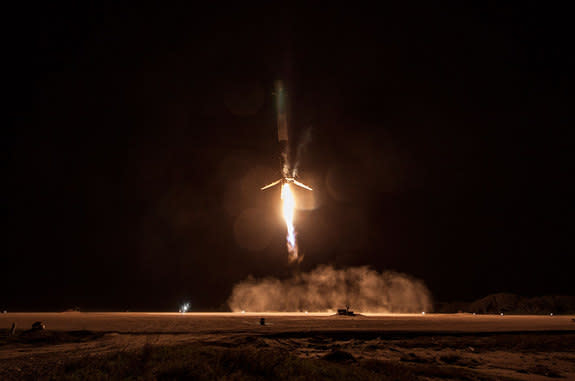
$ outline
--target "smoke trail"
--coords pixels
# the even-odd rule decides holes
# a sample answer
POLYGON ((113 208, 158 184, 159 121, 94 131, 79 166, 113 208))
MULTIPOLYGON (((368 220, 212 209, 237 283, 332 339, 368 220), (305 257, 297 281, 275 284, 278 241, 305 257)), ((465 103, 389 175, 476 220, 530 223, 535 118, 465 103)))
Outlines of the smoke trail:
POLYGON ((295 160, 295 164, 293 170, 293 175, 295 176, 299 175, 297 174, 302 154, 304 153, 309 143, 311 142, 312 138, 312 127, 308 127, 304 132, 301 138, 301 140, 297 147, 295 160))
POLYGON ((350 305, 356 312, 373 313, 417 313, 431 310, 432 305, 430 293, 424 283, 405 274, 388 271, 380 273, 365 266, 337 270, 330 266, 321 266, 308 273, 302 273, 285 280, 270 278, 257 280, 250 277, 234 286, 228 304, 232 311, 275 312, 301 311, 320 312, 332 311, 350 305))

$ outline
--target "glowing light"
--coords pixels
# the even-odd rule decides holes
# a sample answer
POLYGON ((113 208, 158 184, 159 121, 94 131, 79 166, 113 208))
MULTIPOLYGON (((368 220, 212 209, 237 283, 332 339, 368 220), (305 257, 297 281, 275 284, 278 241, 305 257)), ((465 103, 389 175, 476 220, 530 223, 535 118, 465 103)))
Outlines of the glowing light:
POLYGON ((420 314, 425 315, 425 311, 421 311, 423 312, 420 314))
POLYGON ((245 314, 245 310, 242 310, 241 313, 244 314, 245 314))
POLYGON ((500 313, 500 316, 504 316, 504 313, 500 313))
POLYGON ((184 313, 188 312, 188 311, 190 308, 190 303, 188 302, 184 302, 180 307, 179 312, 184 313))
POLYGON ((291 261, 298 259, 298 250, 296 241, 294 225, 293 225, 295 206, 295 199, 293 194, 289 183, 283 183, 281 193, 281 198, 283 202, 283 216, 286 223, 287 231, 287 236, 286 238, 289 257, 291 261))

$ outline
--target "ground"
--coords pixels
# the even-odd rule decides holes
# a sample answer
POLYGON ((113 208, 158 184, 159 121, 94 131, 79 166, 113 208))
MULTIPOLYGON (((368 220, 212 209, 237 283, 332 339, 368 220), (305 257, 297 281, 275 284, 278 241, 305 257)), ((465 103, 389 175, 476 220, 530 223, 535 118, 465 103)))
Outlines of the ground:
POLYGON ((115 378, 164 379, 198 378, 243 379, 345 379, 352 376, 357 379, 400 379, 537 380, 560 379, 575 380, 575 316, 515 316, 455 314, 336 316, 325 314, 185 313, 69 313, 9 313, 0 315, 0 379, 50 378, 54 379, 115 378), (26 332, 36 320, 46 323, 46 331, 26 332), (7 336, 12 323, 16 323, 17 335, 7 336), (259 323, 263 316, 265 325, 259 323))

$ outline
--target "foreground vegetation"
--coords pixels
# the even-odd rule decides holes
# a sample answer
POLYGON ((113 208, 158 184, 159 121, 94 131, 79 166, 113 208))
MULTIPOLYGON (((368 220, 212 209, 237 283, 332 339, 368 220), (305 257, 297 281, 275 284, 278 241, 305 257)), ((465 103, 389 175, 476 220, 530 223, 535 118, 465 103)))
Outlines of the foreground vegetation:
POLYGON ((371 360, 357 360, 351 354, 341 351, 333 351, 319 359, 306 359, 295 356, 286 351, 265 349, 234 349, 192 344, 177 346, 159 346, 147 345, 141 351, 130 352, 124 351, 101 357, 89 357, 54 366, 25 370, 13 375, 15 379, 80 380, 260 380, 417 380, 421 377, 464 380, 485 380, 489 379, 474 372, 451 365, 447 361, 442 365, 418 364, 371 360))
POLYGON ((0 380, 268 380, 506 380, 505 376, 527 380, 534 376, 567 378, 574 373, 575 333, 571 331, 499 333, 453 333, 445 334, 429 333, 364 331, 356 332, 338 331, 312 332, 302 331, 239 335, 202 338, 194 336, 192 341, 176 345, 168 333, 168 340, 160 344, 158 335, 126 335, 87 331, 21 331, 11 334, 6 330, 0 330, 0 347, 17 352, 21 355, 0 361, 0 380), (141 342, 128 351, 127 343, 141 342), (73 348, 82 349, 78 353, 73 348))

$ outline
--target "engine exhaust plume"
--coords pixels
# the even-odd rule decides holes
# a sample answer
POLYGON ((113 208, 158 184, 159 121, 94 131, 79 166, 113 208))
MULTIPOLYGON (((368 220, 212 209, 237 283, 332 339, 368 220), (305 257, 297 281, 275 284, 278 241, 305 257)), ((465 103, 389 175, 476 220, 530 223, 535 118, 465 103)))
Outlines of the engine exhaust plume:
POLYGON ((430 292, 422 281, 401 273, 390 271, 379 272, 365 266, 342 269, 335 269, 330 266, 320 266, 308 273, 301 273, 284 280, 273 278, 256 279, 249 277, 234 286, 228 304, 232 311, 269 312, 331 312, 349 304, 356 312, 367 313, 421 313, 421 311, 432 311, 432 301, 430 292))
POLYGON ((295 206, 295 200, 289 183, 282 184, 281 197, 283 204, 282 210, 284 219, 286 224, 287 232, 286 240, 287 242, 287 248, 289 255, 289 260, 294 261, 298 260, 298 250, 296 241, 294 225, 293 225, 295 206))

